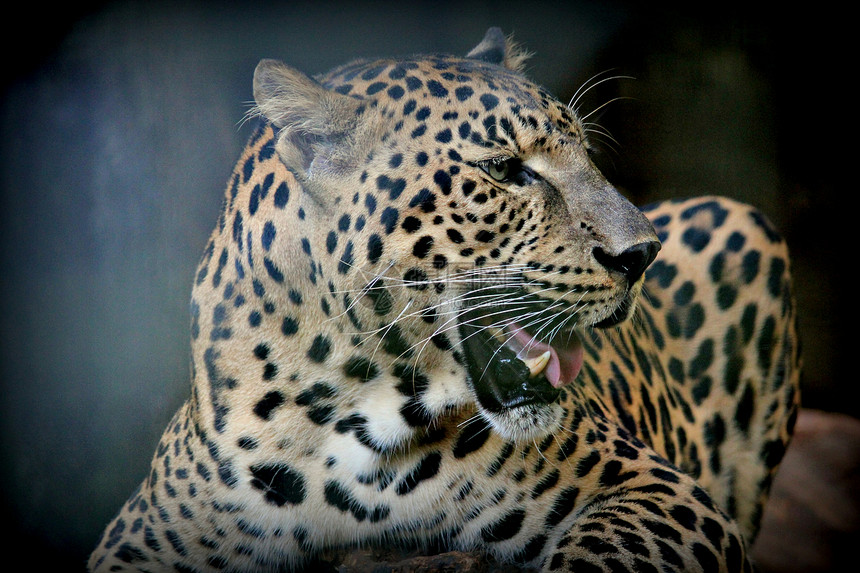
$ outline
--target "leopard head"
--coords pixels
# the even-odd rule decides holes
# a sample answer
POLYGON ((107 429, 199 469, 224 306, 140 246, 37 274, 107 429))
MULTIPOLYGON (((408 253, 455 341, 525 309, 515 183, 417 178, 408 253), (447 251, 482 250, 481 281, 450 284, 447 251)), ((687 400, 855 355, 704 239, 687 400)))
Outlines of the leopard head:
POLYGON ((560 400, 575 382, 585 359, 580 333, 585 329, 611 327, 632 316, 646 270, 661 246, 648 220, 610 185, 591 161, 586 131, 573 111, 519 73, 523 53, 495 28, 466 57, 436 56, 354 62, 315 79, 279 62, 265 59, 256 69, 254 87, 257 110, 276 130, 275 151, 303 187, 305 213, 315 221, 317 252, 328 252, 331 261, 321 262, 331 290, 341 293, 355 331, 382 340, 374 346, 393 346, 390 361, 408 361, 417 397, 412 406, 422 424, 454 408, 471 407, 503 436, 510 439, 530 439, 553 430, 563 412, 560 400))

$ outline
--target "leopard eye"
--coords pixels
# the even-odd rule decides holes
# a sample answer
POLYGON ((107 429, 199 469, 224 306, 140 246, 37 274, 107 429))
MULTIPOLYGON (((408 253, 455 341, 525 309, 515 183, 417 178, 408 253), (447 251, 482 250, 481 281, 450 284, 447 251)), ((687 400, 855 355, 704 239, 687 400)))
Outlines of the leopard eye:
POLYGON ((493 179, 500 182, 506 180, 509 176, 511 170, 509 161, 491 161, 487 163, 485 170, 493 179))
POLYGON ((497 159, 482 162, 475 164, 496 181, 502 183, 512 183, 518 185, 527 185, 540 178, 538 174, 525 166, 519 158, 508 158, 506 159, 497 159))

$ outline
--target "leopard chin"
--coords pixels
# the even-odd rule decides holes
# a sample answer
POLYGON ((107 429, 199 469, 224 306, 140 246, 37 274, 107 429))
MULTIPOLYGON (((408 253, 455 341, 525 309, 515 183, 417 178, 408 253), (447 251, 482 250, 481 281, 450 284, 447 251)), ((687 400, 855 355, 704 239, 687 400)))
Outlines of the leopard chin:
POLYGON ((565 412, 563 407, 558 403, 542 404, 534 404, 515 407, 499 412, 489 412, 479 406, 480 416, 489 424, 492 429, 504 439, 516 443, 530 443, 555 433, 560 429, 565 412))

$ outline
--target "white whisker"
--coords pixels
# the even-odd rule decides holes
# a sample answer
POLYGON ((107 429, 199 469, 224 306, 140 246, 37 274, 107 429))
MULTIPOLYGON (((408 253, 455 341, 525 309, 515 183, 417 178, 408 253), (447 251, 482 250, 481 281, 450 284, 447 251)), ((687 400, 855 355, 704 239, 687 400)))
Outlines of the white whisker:
POLYGON ((594 75, 594 76, 585 82, 580 87, 573 95, 568 104, 568 108, 572 110, 575 114, 579 115, 578 107, 584 95, 597 86, 606 82, 624 79, 636 79, 630 76, 620 75, 609 76, 598 80, 596 79, 604 74, 610 73, 613 70, 608 70, 594 75))

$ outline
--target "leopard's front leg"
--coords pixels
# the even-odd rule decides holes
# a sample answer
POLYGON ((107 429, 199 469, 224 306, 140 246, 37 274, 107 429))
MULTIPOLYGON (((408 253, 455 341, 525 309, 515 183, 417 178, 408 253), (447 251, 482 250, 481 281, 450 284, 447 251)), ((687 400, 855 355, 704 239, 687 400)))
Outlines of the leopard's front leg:
MULTIPOLYGON (((627 458, 615 458, 607 462, 581 487, 572 485, 560 491, 545 516, 545 523, 557 532, 553 540, 545 546, 541 567, 546 571, 603 572, 631 571, 732 572, 752 571, 745 542, 736 524, 712 500, 708 493, 690 477, 667 463, 635 439, 632 443, 614 444, 627 452, 627 458)), ((581 468, 582 458, 573 471, 581 468)))

